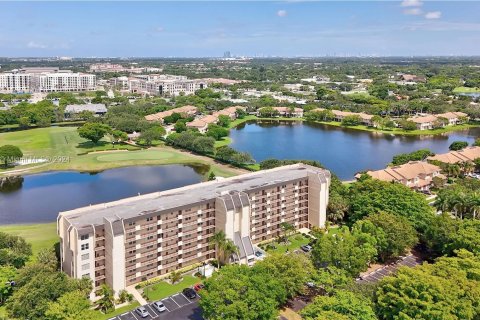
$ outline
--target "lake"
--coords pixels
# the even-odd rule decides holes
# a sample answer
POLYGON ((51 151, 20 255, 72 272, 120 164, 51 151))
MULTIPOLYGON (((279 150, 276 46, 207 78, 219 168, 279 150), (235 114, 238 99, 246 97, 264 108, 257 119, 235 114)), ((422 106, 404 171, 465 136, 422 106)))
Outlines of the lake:
POLYGON ((148 166, 128 167, 108 170, 93 174, 68 171, 59 171, 23 176, 23 182, 12 183, 10 188, 4 187, 0 193, 0 224, 31 223, 51 222, 55 221, 59 212, 89 205, 117 200, 122 198, 180 187, 200 182, 204 173, 209 169, 201 166, 195 167, 180 165, 166 165, 164 166, 148 166))
POLYGON ((449 152, 448 147, 453 141, 460 140, 472 143, 476 137, 480 137, 480 128, 432 136, 405 136, 384 134, 331 126, 322 124, 294 121, 273 121, 247 122, 230 131, 230 136, 233 141, 230 146, 240 151, 249 152, 257 162, 270 158, 287 159, 304 159, 317 160, 343 180, 351 180, 357 172, 369 169, 383 169, 391 160, 394 155, 427 148, 436 153, 449 152))

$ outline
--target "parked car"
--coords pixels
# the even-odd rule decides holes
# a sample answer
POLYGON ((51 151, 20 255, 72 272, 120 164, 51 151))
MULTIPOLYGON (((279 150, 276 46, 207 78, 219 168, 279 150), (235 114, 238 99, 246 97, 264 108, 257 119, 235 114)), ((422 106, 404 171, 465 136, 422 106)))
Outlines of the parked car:
POLYGON ((255 256, 258 257, 262 257, 263 255, 263 253, 259 251, 255 251, 255 256))
POLYGON ((193 289, 197 292, 204 288, 204 285, 200 283, 199 283, 195 285, 194 285, 193 289))
POLYGON ((157 311, 162 312, 166 311, 166 308, 164 304, 160 301, 157 301, 153 303, 153 306, 157 311))
POLYGON ((190 288, 186 288, 183 290, 183 294, 188 298, 190 299, 194 299, 198 296, 197 295, 194 289, 190 288))
POLYGON ((304 252, 310 252, 312 249, 313 248, 309 245, 302 245, 301 248, 304 252))
POLYGON ((310 288, 315 288, 316 286, 314 282, 310 281, 308 282, 306 282, 306 286, 310 288))
POLYGON ((149 316, 149 314, 145 308, 141 306, 142 307, 139 307, 135 310, 138 315, 143 318, 145 318, 149 316))

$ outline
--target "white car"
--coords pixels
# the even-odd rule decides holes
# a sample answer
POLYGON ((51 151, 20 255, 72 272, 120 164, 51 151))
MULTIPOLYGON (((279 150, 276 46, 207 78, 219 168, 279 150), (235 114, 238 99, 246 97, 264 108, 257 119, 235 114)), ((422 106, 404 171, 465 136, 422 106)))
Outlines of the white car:
POLYGON ((164 304, 160 301, 157 301, 152 304, 155 309, 160 312, 162 312, 166 311, 166 308, 164 304))
POLYGON ((135 310, 138 315, 143 318, 145 318, 149 316, 149 314, 147 310, 143 307, 142 306, 135 309, 135 310))

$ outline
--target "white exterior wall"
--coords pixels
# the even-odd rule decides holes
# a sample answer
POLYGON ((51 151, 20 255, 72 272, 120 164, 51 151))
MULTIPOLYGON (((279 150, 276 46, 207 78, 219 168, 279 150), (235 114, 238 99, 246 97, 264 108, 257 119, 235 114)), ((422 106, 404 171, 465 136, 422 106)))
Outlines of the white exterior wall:
POLYGON ((91 74, 69 73, 42 73, 38 74, 33 74, 31 80, 31 87, 33 92, 46 92, 91 91, 95 90, 96 86, 96 76, 91 74))
POLYGON ((4 93, 30 92, 30 80, 31 76, 30 74, 16 73, 4 73, 0 75, 0 93, 4 93))

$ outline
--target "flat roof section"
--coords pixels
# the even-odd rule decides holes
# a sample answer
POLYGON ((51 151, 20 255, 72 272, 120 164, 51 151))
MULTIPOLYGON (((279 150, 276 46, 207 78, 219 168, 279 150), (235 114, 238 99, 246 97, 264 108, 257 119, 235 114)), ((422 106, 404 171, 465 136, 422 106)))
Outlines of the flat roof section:
POLYGON ((199 203, 217 198, 233 191, 249 191, 275 185, 281 184, 285 182, 307 178, 309 173, 315 173, 323 175, 324 178, 330 177, 330 172, 327 170, 303 164, 295 164, 262 171, 254 172, 217 181, 204 182, 184 187, 127 198, 112 202, 89 206, 59 213, 59 215, 63 217, 72 225, 78 229, 95 225, 102 225, 104 218, 110 221, 114 221, 122 219, 128 219, 149 214, 155 214, 195 203, 199 203))

